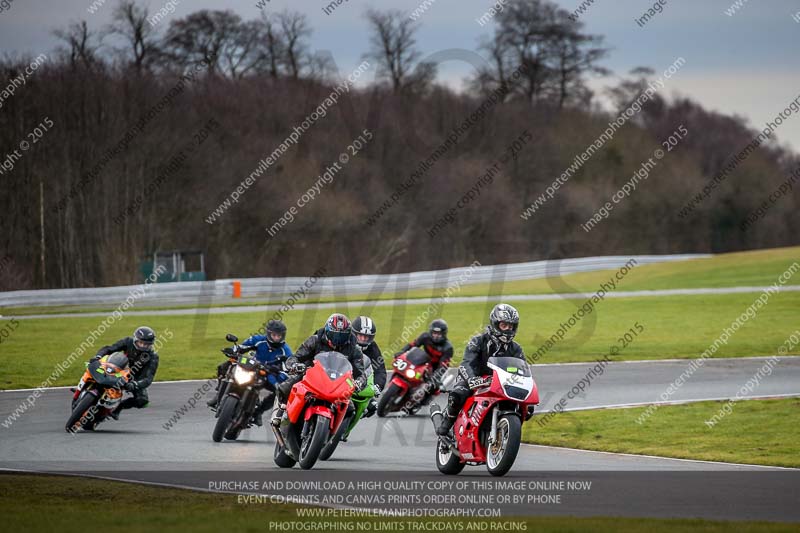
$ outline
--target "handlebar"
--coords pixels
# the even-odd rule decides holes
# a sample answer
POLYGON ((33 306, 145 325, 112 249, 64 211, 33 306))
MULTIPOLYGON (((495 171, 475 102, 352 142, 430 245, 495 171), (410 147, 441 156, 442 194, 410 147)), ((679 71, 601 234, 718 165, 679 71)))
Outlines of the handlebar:
POLYGON ((235 345, 232 347, 227 347, 220 350, 225 356, 230 358, 235 357, 240 354, 258 349, 254 346, 235 345))

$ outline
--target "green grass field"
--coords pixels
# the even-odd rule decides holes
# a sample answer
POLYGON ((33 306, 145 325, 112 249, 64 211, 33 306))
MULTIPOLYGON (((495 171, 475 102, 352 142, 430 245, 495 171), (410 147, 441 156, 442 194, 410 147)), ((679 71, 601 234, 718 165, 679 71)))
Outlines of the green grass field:
MULTIPOLYGON (((682 358, 697 357, 757 298, 758 294, 734 294, 730 295, 682 296, 603 300, 537 363, 591 361, 609 353, 609 347, 638 321, 645 329, 636 340, 612 360, 682 358)), ((160 350, 160 365, 157 380, 208 378, 222 359, 219 349, 226 345, 225 334, 230 331, 243 339, 266 319, 265 313, 122 317, 78 360, 87 360, 100 347, 130 334, 137 325, 148 324, 167 339, 167 331, 173 335, 160 350)), ((74 351, 104 319, 97 317, 18 320, 18 327, 2 342, 3 368, 0 383, 2 389, 35 387, 50 375, 56 365, 74 351)), ((714 357, 735 357, 774 354, 783 341, 797 329, 800 316, 800 293, 777 294, 716 353, 714 357)), ((516 302, 522 318, 521 330, 517 338, 528 355, 534 353, 583 302, 575 300, 516 302)), ((446 305, 439 314, 450 323, 450 337, 455 347, 455 362, 460 361, 465 344, 469 337, 485 325, 489 308, 484 304, 461 303, 446 305)), ((393 307, 376 307, 369 310, 341 309, 352 315, 362 311, 371 313, 379 328, 377 340, 389 361, 388 346, 401 336, 404 325, 410 325, 427 310, 425 304, 393 307)), ((311 332, 322 325, 330 310, 290 311, 286 317, 290 347, 294 348, 311 332)), ((82 362, 75 362, 53 385, 69 385, 77 382, 83 369, 82 362)), ((417 323, 426 324, 435 315, 417 323)), ((425 329, 425 325, 414 331, 414 335, 425 329)))
MULTIPOLYGON (((622 291, 691 288, 714 288, 740 286, 769 286, 795 261, 800 262, 800 247, 790 247, 715 255, 711 258, 638 266, 628 273, 618 289, 622 291)), ((458 296, 565 293, 570 292, 594 292, 600 284, 607 281, 614 271, 599 271, 561 276, 558 280, 545 278, 529 280, 513 281, 502 284, 480 284, 463 286, 458 292, 458 296)), ((41 314, 71 312, 93 312, 113 310, 116 306, 73 306, 0 308, 0 313, 9 315, 41 314)), ((406 293, 384 292, 374 295, 356 294, 334 299, 340 301, 382 300, 396 298, 421 298, 440 297, 443 290, 411 290, 406 293)), ((197 305, 139 306, 140 310, 168 308, 175 309, 274 304, 283 304, 283 299, 245 298, 240 300, 197 305)), ((311 298, 304 302, 331 302, 334 298, 311 298)))
MULTIPOLYGON (((0 474, 0 508, 4 510, 3 522, 8 531, 52 531, 81 533, 94 526, 110 532, 192 531, 196 533, 226 531, 269 531, 270 522, 304 520, 297 517, 294 506, 285 505, 239 505, 235 495, 213 494, 92 479, 37 475, 0 474)), ((526 522, 528 531, 571 533, 589 531, 600 533, 672 533, 676 531, 695 533, 723 533, 731 530, 733 523, 720 521, 661 519, 550 517, 519 519, 509 517, 502 520, 526 522)), ((745 533, 779 533, 796 531, 796 525, 764 522, 735 522, 735 531, 745 533)), ((354 519, 325 519, 340 524, 342 528, 328 529, 331 533, 356 531, 354 519)), ((389 531, 411 530, 400 526, 411 519, 391 518, 398 527, 389 531)), ((381 521, 385 524, 387 519, 357 518, 358 523, 381 521)))
MULTIPOLYGON (((697 357, 758 297, 757 293, 624 298, 601 301, 540 359, 539 363, 590 361, 607 354, 618 338, 638 322, 645 329, 635 342, 611 360, 681 358, 697 357)), ((162 334, 169 331, 172 335, 160 351, 161 363, 157 380, 202 378, 210 376, 221 359, 218 349, 225 345, 224 335, 231 331, 242 339, 259 328, 274 312, 225 314, 198 314, 179 316, 125 316, 113 324, 78 360, 87 360, 98 348, 130 334, 137 325, 148 324, 162 334)), ((800 254, 800 247, 720 255, 709 259, 636 267, 619 283, 616 291, 665 288, 770 285, 800 254)), ((17 320, 16 328, 0 340, 4 361, 0 389, 39 386, 52 372, 55 366, 76 349, 105 318, 80 316, 76 317, 17 320)), ((459 362, 468 338, 485 327, 489 310, 496 300, 485 303, 452 303, 433 309, 426 303, 356 309, 344 302, 339 310, 350 315, 370 314, 379 326, 377 340, 390 361, 389 347, 399 348, 405 340, 423 331, 430 320, 440 315, 450 323, 450 337, 456 350, 455 362, 459 362)), ((736 357, 773 354, 800 323, 800 292, 786 292, 771 297, 755 318, 749 320, 714 357, 736 357)), ((560 299, 543 301, 513 302, 523 318, 518 340, 529 356, 538 350, 585 301, 560 299)), ((293 348, 323 323, 331 310, 291 310, 285 317, 289 330, 288 341, 293 348)), ((608 271, 567 276, 571 290, 593 292, 612 275, 608 271)), ((548 280, 532 280, 506 285, 506 292, 548 292, 548 280)), ((83 369, 78 361, 52 384, 65 385, 76 383, 83 369)), ((489 287, 467 286, 458 294, 487 294, 489 287)), ((0 328, 9 329, 9 317, 0 318, 0 328)))
MULTIPOLYGON (((766 286, 776 282, 777 277, 795 262, 800 262, 800 247, 774 249, 722 254, 708 258, 638 266, 626 275, 617 290, 625 291, 694 288, 715 288, 741 286, 766 286)), ((561 280, 566 286, 547 279, 539 279, 509 282, 500 289, 491 290, 489 284, 466 286, 459 295, 503 294, 538 294, 572 292, 594 292, 601 283, 608 281, 610 271, 598 271, 563 276, 561 280)), ((800 278, 790 283, 800 285, 800 278)))
POLYGON ((528 443, 613 452, 693 459, 800 468, 800 398, 772 400, 744 400, 733 404, 731 413, 717 420, 711 428, 704 423, 717 414, 726 402, 700 402, 682 405, 662 406, 640 425, 636 421, 646 408, 613 409, 567 412, 557 415, 541 426, 533 419, 524 426, 523 438, 528 443))

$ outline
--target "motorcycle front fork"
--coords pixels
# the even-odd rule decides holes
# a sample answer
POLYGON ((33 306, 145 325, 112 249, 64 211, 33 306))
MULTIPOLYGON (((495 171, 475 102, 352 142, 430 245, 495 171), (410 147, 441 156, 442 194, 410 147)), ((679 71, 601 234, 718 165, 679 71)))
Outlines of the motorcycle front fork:
POLYGON ((496 440, 497 430, 497 426, 498 416, 499 410, 495 407, 492 411, 492 418, 490 432, 488 438, 488 443, 490 446, 494 444, 496 440))

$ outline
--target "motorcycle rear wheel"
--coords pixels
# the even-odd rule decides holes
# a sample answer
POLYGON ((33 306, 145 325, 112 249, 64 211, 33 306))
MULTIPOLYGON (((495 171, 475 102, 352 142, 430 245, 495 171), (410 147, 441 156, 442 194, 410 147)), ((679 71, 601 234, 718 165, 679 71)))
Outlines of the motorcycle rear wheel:
POLYGON ((292 468, 296 463, 296 461, 287 455, 283 447, 282 448, 277 441, 274 448, 273 457, 275 464, 281 468, 292 468))
POLYGON ((465 466, 465 463, 460 461, 459 457, 449 449, 449 445, 444 444, 441 438, 437 442, 435 453, 437 467, 440 472, 446 475, 456 475, 462 471, 465 466))

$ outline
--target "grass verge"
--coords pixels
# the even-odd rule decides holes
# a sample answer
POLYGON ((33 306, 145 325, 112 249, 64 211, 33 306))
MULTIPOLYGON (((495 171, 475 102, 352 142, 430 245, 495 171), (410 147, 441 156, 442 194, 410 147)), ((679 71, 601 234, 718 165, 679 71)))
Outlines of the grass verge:
POLYGON ((732 412, 710 427, 705 424, 728 402, 700 402, 680 405, 662 406, 640 425, 637 420, 646 408, 613 409, 567 412, 557 415, 541 426, 534 419, 524 425, 523 439, 529 443, 592 450, 738 463, 800 468, 800 397, 774 400, 743 400, 732 404, 732 412))
MULTIPOLYGON (((717 288, 741 286, 769 286, 793 263, 800 260, 800 247, 781 248, 722 254, 710 258, 637 266, 625 277, 623 291, 692 288, 717 288)), ((479 284, 463 286, 458 292, 457 296, 495 296, 517 294, 542 294, 580 292, 593 292, 615 272, 608 270, 565 275, 558 278, 546 278, 512 281, 501 284, 479 284)), ((436 298, 442 295, 443 289, 416 289, 404 293, 388 292, 376 294, 351 294, 340 297, 320 297, 305 300, 301 303, 317 303, 390 299, 401 298, 436 298)), ((237 300, 228 299, 213 303, 183 304, 171 304, 159 306, 143 306, 136 308, 141 310, 170 309, 202 309, 212 307, 231 307, 257 305, 282 305, 286 299, 273 299, 256 297, 237 300)), ((95 312, 113 311, 117 305, 90 305, 86 306, 17 307, 0 308, 0 313, 12 315, 95 312)))
MULTIPOLYGON (((85 352, 52 385, 70 385, 77 382, 83 370, 83 365, 100 347, 130 334, 137 326, 145 324, 154 328, 166 341, 160 352, 159 380, 209 378, 222 358, 219 349, 226 345, 225 334, 232 331, 242 339, 259 327, 270 315, 260 313, 222 314, 199 313, 194 315, 168 316, 123 316, 92 344, 85 340, 105 319, 97 317, 56 318, 21 320, 7 338, 2 339, 3 371, 0 377, 0 389, 37 387, 52 373, 55 367, 83 344, 85 352)), ((611 346, 621 344, 617 339, 638 322, 645 330, 613 360, 696 358, 757 298, 757 294, 677 296, 654 298, 608 299, 602 301, 536 362, 543 363, 591 361, 608 354, 611 346)), ((460 362, 466 343, 471 336, 484 329, 491 304, 451 303, 437 309, 424 305, 415 305, 353 309, 345 305, 339 310, 350 315, 370 314, 378 326, 377 340, 387 360, 391 361, 389 346, 402 347, 398 340, 412 338, 426 329, 429 321, 441 315, 450 323, 450 337, 455 349, 454 362, 460 362)), ((775 354, 777 349, 796 328, 800 317, 800 292, 775 294, 755 317, 749 320, 716 352, 715 357, 736 357, 775 354)), ((530 357, 584 302, 578 300, 515 302, 522 318, 518 340, 530 357)), ((293 349, 312 332, 323 324, 331 310, 308 310, 287 312, 288 342, 293 349)))

